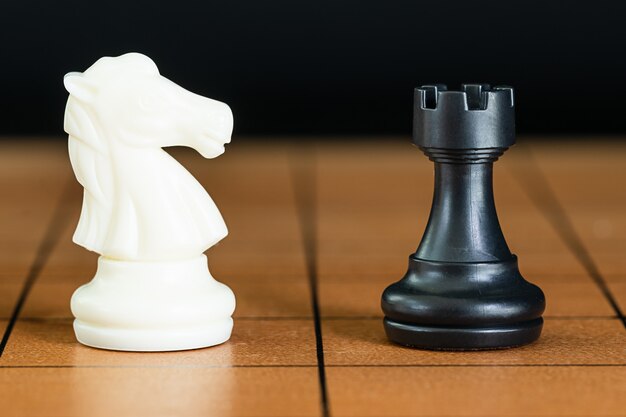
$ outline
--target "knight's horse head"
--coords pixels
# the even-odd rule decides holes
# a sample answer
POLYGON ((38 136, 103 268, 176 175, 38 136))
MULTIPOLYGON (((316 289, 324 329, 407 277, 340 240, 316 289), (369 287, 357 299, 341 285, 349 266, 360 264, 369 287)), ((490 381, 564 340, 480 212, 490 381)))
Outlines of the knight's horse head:
POLYGON ((93 115, 97 115, 97 123, 109 140, 118 140, 129 146, 144 147, 187 146, 196 150, 206 158, 216 157, 224 152, 224 145, 230 142, 233 125, 233 115, 228 105, 190 92, 161 76, 155 63, 147 56, 137 53, 129 53, 121 56, 101 58, 83 73, 70 73, 65 76, 64 83, 71 96, 93 115))
POLYGON ((224 145, 229 142, 233 124, 233 115, 226 104, 191 93, 161 76, 154 62, 143 54, 132 53, 113 58, 106 57, 99 60, 84 72, 67 74, 63 81, 70 94, 65 111, 65 129, 69 136, 69 155, 76 177, 85 189, 82 212, 74 237, 76 243, 105 256, 128 260, 159 259, 182 256, 180 251, 199 254, 226 235, 226 227, 216 207, 204 189, 179 165, 166 162, 172 160, 160 148, 179 145, 191 147, 207 158, 217 157, 224 152, 224 145), (146 180, 164 176, 158 183, 162 191, 147 193, 140 190, 152 190, 146 180), (168 221, 155 220, 153 207, 161 207, 160 215, 168 221), (167 206, 157 202, 163 195, 167 199, 167 206))

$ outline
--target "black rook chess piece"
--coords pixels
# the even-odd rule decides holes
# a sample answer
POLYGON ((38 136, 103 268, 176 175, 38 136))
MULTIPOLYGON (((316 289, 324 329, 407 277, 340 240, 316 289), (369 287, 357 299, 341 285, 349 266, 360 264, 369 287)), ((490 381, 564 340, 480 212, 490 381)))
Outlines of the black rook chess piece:
POLYGON ((504 348, 527 344, 537 339, 542 329, 545 298, 541 289, 525 280, 519 272, 517 257, 510 252, 500 227, 495 207, 492 183, 493 164, 515 141, 515 122, 513 88, 468 83, 459 91, 449 91, 442 85, 424 86, 415 90, 413 142, 435 163, 435 191, 429 220, 422 240, 416 252, 410 256, 408 272, 400 281, 389 286, 382 295, 382 308, 385 314, 384 325, 388 337, 391 341, 411 347, 442 350, 470 350, 504 348))

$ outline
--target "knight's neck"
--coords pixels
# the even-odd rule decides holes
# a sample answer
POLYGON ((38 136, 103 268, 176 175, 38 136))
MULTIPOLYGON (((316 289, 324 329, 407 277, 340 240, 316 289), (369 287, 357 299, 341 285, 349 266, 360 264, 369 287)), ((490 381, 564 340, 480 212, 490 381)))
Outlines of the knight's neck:
POLYGON ((135 147, 129 146, 112 146, 111 150, 115 157, 121 159, 126 158, 130 158, 134 159, 146 157, 153 157, 161 155, 167 153, 160 148, 135 147))
POLYGON ((170 161, 171 157, 168 153, 159 148, 136 148, 126 147, 113 150, 112 155, 111 162, 113 169, 116 174, 118 181, 131 182, 140 180, 144 181, 156 178, 166 167, 170 161))

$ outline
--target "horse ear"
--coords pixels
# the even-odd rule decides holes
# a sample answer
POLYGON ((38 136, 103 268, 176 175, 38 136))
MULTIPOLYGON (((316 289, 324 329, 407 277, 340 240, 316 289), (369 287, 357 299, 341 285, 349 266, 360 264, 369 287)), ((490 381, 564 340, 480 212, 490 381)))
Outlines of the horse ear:
POLYGON ((96 88, 82 73, 76 72, 72 72, 65 75, 63 81, 65 88, 69 93, 80 101, 88 103, 93 101, 96 93, 96 88))

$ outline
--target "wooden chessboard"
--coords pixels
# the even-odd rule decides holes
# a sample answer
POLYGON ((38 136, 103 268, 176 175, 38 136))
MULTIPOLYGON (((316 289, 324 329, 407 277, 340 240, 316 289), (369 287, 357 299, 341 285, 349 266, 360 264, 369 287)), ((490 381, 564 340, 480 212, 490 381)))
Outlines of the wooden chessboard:
POLYGON ((548 305, 543 335, 538 342, 519 349, 462 353, 419 351, 392 345, 385 339, 379 302, 383 287, 404 275, 408 255, 415 250, 427 221, 432 195, 432 164, 403 137, 351 141, 327 140, 320 144, 297 138, 281 142, 235 139, 222 157, 208 161, 193 152, 177 149, 171 151, 205 186, 222 211, 231 234, 208 253, 212 273, 235 291, 238 303, 232 339, 224 345, 201 350, 166 353, 128 353, 99 350, 79 345, 74 338, 69 302, 73 290, 93 277, 97 256, 72 243, 71 238, 80 211, 82 190, 73 177, 63 140, 8 139, 0 142, 0 327, 2 338, 0 365, 0 416, 603 416, 626 416, 626 181, 626 143, 593 138, 557 142, 523 139, 496 164, 495 189, 499 217, 510 247, 519 257, 522 274, 545 290, 548 305))

